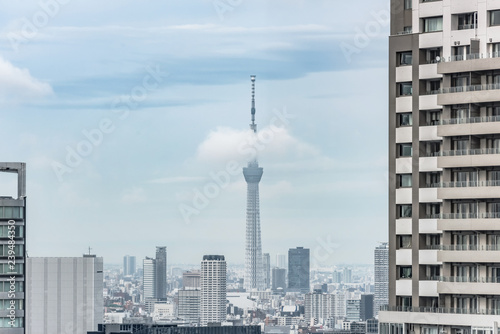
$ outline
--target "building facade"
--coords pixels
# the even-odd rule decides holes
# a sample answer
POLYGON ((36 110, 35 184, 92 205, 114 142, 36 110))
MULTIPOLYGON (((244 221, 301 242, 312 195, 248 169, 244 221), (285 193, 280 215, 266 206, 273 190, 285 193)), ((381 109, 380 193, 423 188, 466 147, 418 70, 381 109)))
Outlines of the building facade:
POLYGON ((103 258, 92 255, 85 255, 81 257, 68 257, 46 258, 31 257, 27 259, 27 287, 26 294, 27 298, 26 311, 27 325, 26 334, 43 334, 64 333, 85 334, 89 331, 96 331, 99 323, 103 322, 103 258))
POLYGON ((201 293, 201 289, 189 288, 184 288, 178 291, 177 314, 178 317, 190 323, 200 324, 200 313, 201 293))
POLYGON ((2 162, 0 165, 0 172, 11 173, 17 173, 17 199, 10 196, 0 196, 0 241, 1 247, 0 264, 1 268, 0 275, 0 334, 6 333, 13 334, 25 334, 26 319, 25 314, 26 307, 25 292, 29 286, 25 279, 26 265, 26 163, 16 163, 2 162), (11 261, 15 261, 13 265, 11 261))
POLYGON ((335 303, 335 296, 331 294, 324 293, 320 290, 316 290, 311 293, 305 294, 305 317, 306 323, 311 324, 319 324, 323 325, 327 323, 327 320, 334 317, 335 303))
POLYGON ((269 289, 271 286, 271 271, 270 258, 270 254, 268 253, 264 253, 263 256, 264 283, 264 287, 265 289, 269 289))
POLYGON ((380 330, 382 334, 400 331, 418 333, 497 333, 500 310, 500 206, 500 57, 500 2, 492 0, 457 0, 425 1, 391 0, 391 35, 389 39, 389 306, 379 314, 380 330))
POLYGON ((143 301, 149 300, 156 299, 156 261, 152 258, 146 257, 143 261, 143 301))
POLYGON ((155 290, 156 294, 156 299, 161 300, 165 300, 167 292, 167 252, 166 247, 162 247, 156 246, 155 267, 156 265, 155 274, 155 282, 156 286, 155 290))
POLYGON ((183 287, 186 288, 200 288, 200 271, 185 271, 187 272, 183 272, 183 287))
POLYGON ((287 286, 286 279, 286 269, 280 268, 273 268, 272 271, 272 291, 276 291, 280 288, 286 291, 287 286))
POLYGON ((226 273, 227 271, 225 258, 221 255, 204 255, 201 264, 201 324, 205 326, 211 323, 220 323, 226 320, 226 273))
POLYGON ((286 291, 307 293, 310 289, 310 254, 309 250, 302 247, 298 247, 294 249, 289 249, 288 256, 288 287, 286 291))
POLYGON ((375 248, 374 255, 374 315, 378 317, 378 311, 382 305, 387 305, 389 301, 389 252, 388 243, 383 243, 375 248))

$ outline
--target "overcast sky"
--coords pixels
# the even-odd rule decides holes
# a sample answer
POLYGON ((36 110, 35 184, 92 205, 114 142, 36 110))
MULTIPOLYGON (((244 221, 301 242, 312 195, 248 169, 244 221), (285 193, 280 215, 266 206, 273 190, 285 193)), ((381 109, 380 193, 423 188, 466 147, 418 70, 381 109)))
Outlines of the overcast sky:
MULTIPOLYGON (((167 246, 169 263, 198 263, 204 254, 224 254, 230 264, 244 263, 246 186, 241 169, 255 151, 264 172, 260 187, 262 244, 264 252, 285 254, 290 247, 310 247, 313 264, 324 266, 345 263, 373 263, 373 248, 387 239, 387 73, 388 0, 221 0, 117 1, 70 0, 14 1, 0 0, 0 122, 2 130, 1 160, 27 162, 27 249, 30 256, 81 256, 89 247, 108 263, 120 263, 124 255, 154 256, 156 246, 167 246), (251 75, 256 75, 256 118, 260 134, 255 140, 249 135, 251 75)), ((13 175, 0 175, 3 196, 15 193, 13 175)))

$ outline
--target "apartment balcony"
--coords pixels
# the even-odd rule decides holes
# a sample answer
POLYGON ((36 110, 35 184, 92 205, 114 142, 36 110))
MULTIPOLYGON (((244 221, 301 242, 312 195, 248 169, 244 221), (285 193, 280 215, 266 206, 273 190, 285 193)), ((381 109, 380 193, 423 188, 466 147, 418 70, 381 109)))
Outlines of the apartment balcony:
POLYGON ((451 262, 474 263, 496 263, 500 262, 500 250, 487 249, 475 250, 466 249, 468 250, 453 249, 451 250, 443 250, 439 251, 437 255, 438 261, 443 262, 451 262))
POLYGON ((437 199, 463 199, 486 198, 498 198, 500 193, 500 181, 473 181, 469 182, 461 181, 455 182, 448 182, 438 183, 439 186, 437 190, 437 199))
POLYGON ((440 294, 465 294, 488 295, 500 295, 500 279, 483 277, 484 278, 476 277, 442 277, 437 284, 437 292, 440 294))
POLYGON ((453 150, 442 151, 435 154, 438 155, 438 167, 443 168, 465 167, 488 166, 495 166, 500 165, 500 149, 494 148, 481 148, 479 149, 453 150))
POLYGON ((452 136, 472 135, 476 135, 491 134, 498 133, 500 129, 500 116, 486 116, 484 117, 472 117, 460 119, 449 119, 441 121, 437 128, 437 135, 441 137, 452 136))
MULTIPOLYGON (((493 102, 498 101, 498 91, 500 88, 500 84, 486 84, 482 85, 475 85, 455 87, 441 88, 437 97, 437 103, 440 105, 465 104, 470 103, 493 102)), ((496 64, 500 65, 500 61, 496 64)))
POLYGON ((454 314, 462 314, 466 315, 468 314, 477 315, 475 314, 484 315, 500 315, 500 309, 477 309, 455 308, 433 307, 423 307, 401 306, 396 306, 382 305, 380 309, 381 311, 398 312, 426 313, 432 313, 447 314, 445 313, 454 314))
POLYGON ((437 67, 437 72, 441 74, 448 74, 460 72, 478 71, 495 70, 500 66, 500 53, 495 52, 493 53, 479 53, 463 55, 453 56, 446 58, 442 58, 437 67))
POLYGON ((454 215, 439 215, 439 219, 437 221, 437 229, 441 231, 500 231, 500 218, 483 218, 477 215, 471 215, 467 217, 463 217, 463 215, 458 216, 453 214, 454 215))

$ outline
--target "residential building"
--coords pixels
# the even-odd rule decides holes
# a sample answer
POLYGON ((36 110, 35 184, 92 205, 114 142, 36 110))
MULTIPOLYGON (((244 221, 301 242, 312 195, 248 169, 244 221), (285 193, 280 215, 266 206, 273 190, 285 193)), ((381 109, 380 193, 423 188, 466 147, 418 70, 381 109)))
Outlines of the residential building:
POLYGON ((309 250, 302 247, 298 247, 294 249, 289 249, 288 256, 288 287, 286 291, 307 293, 310 289, 310 257, 309 250))
POLYGON ((389 301, 389 250, 388 243, 384 242, 375 248, 374 255, 374 287, 375 291, 374 298, 374 315, 378 317, 378 311, 382 305, 387 305, 389 301))
POLYGON ((389 304, 385 311, 379 313, 380 333, 410 332, 417 333, 497 333, 500 310, 500 173, 500 57, 500 2, 492 0, 471 0, 413 1, 391 0, 391 35, 389 39, 389 304))
POLYGON ((156 268, 155 259, 147 257, 143 260, 143 300, 150 299, 156 299, 156 268))
POLYGON ((0 264, 1 268, 0 283, 0 303, 2 306, 0 310, 0 334, 25 334, 26 319, 25 312, 26 308, 25 297, 25 291, 28 291, 29 286, 25 276, 26 268, 26 176, 26 164, 14 162, 0 162, 0 172, 17 174, 17 193, 15 198, 4 193, 0 198, 0 239, 1 249, 0 264), (14 256, 15 264, 12 265, 12 256, 14 256))
POLYGON ((189 288, 187 289, 185 288, 178 291, 177 314, 179 318, 189 322, 190 323, 200 323, 200 313, 201 293, 200 289, 189 288))
POLYGON ((201 264, 201 324, 205 326, 212 323, 220 323, 226 320, 226 262, 223 255, 204 255, 201 264))
POLYGON ((323 293, 322 290, 315 290, 311 293, 305 294, 305 317, 306 323, 311 324, 326 324, 327 320, 334 317, 334 307, 335 297, 331 294, 323 293))
POLYGON ((89 331, 96 331, 99 323, 103 322, 103 258, 85 254, 81 257, 33 257, 27 258, 26 284, 26 295, 28 302, 26 306, 26 334, 41 334, 64 333, 85 334, 89 331))

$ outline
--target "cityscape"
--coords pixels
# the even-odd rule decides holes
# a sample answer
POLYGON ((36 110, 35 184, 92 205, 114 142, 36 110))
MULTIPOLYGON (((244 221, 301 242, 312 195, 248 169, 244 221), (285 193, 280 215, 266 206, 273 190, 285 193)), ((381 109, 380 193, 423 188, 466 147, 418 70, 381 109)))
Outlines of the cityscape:
POLYGON ((216 1, 155 3, 43 0, 36 4, 5 3, 0 44, 0 102, 6 139, 0 160, 0 333, 17 334, 190 334, 500 334, 500 4, 497 0, 357 0, 351 4, 328 1, 216 1))

